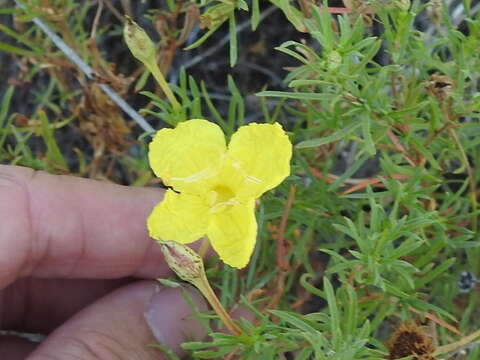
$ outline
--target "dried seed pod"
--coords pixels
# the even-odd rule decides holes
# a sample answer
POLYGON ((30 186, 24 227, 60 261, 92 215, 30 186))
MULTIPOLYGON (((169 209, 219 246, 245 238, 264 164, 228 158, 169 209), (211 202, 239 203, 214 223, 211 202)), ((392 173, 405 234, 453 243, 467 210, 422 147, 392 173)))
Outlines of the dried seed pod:
POLYGON ((187 246, 173 241, 158 241, 166 261, 170 268, 183 280, 192 283, 201 278, 204 273, 203 261, 197 253, 187 246))
POLYGON ((398 328, 387 342, 387 346, 389 350, 389 359, 398 359, 409 356, 412 356, 412 360, 437 360, 433 355, 436 349, 431 338, 418 326, 412 322, 403 322, 398 328))
POLYGON ((429 81, 426 81, 425 86, 428 92, 433 96, 440 102, 447 100, 450 96, 451 92, 455 90, 456 86, 454 80, 448 76, 435 73, 430 76, 429 81))
POLYGON ((127 45, 133 56, 143 63, 155 62, 155 53, 156 51, 155 46, 145 31, 136 23, 129 17, 125 17, 127 18, 126 26, 124 28, 124 38, 127 45))

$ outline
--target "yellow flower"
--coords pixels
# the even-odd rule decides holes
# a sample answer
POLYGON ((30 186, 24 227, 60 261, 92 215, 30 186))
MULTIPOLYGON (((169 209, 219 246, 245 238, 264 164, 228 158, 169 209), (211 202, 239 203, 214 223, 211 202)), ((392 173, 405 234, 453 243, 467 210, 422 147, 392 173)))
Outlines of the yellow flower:
POLYGON ((287 136, 279 124, 258 124, 254 123, 241 127, 233 134, 227 148, 224 135, 219 126, 206 120, 196 119, 180 123, 175 129, 160 129, 149 146, 149 160, 154 173, 168 186, 174 188, 166 191, 164 198, 153 210, 147 221, 148 229, 151 237, 158 240, 173 241, 184 244, 193 242, 205 235, 210 239, 211 245, 225 263, 237 268, 242 268, 247 265, 254 248, 257 234, 257 225, 255 217, 255 200, 265 192, 277 186, 289 175, 292 146, 287 136))

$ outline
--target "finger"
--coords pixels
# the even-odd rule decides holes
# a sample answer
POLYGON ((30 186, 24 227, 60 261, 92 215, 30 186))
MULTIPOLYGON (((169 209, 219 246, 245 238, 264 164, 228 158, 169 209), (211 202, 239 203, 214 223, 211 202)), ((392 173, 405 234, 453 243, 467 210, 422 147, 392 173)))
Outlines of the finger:
POLYGON ((28 340, 17 337, 11 336, 0 336, 0 354, 2 355, 2 359, 15 360, 22 360, 26 358, 35 348, 38 345, 28 340))
MULTIPOLYGON (((148 345, 155 342, 160 342, 180 355, 181 351, 180 344, 188 340, 201 340, 205 335, 204 331, 198 322, 192 317, 193 311, 183 297, 181 289, 164 288, 160 289, 158 285, 152 281, 142 281, 127 286, 118 290, 98 301, 79 313, 49 336, 30 356, 29 360, 59 359, 66 360, 80 359, 84 360, 97 359, 161 359, 160 351, 148 345)), ((189 287, 189 293, 194 304, 199 307, 201 311, 205 311, 206 306, 201 296, 189 287)))
POLYGON ((153 207, 163 197, 163 190, 128 187, 68 176, 56 176, 20 167, 0 165, 0 288, 22 276, 76 278, 114 278, 135 275, 144 277, 165 276, 167 268, 163 261, 158 247, 147 235, 145 228, 145 220, 153 207))
POLYGON ((0 291, 0 329, 3 329, 34 333, 49 333, 62 324, 73 315, 100 298, 120 287, 132 282, 132 279, 99 280, 45 279, 24 278, 13 283, 0 291))

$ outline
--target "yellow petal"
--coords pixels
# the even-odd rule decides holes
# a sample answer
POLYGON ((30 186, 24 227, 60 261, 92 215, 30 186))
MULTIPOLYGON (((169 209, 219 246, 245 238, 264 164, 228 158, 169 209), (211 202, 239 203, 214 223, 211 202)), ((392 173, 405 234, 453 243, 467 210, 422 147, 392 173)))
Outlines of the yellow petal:
POLYGON ((228 152, 233 161, 232 165, 235 171, 231 171, 230 179, 226 180, 228 182, 234 182, 235 172, 243 175, 240 178, 236 176, 237 185, 229 185, 235 187, 237 195, 241 197, 251 196, 256 198, 266 191, 275 187, 283 181, 290 173, 290 161, 292 154, 292 145, 288 137, 278 123, 272 124, 262 124, 253 123, 239 128, 237 132, 233 134, 228 148, 228 152))
POLYGON ((247 202, 228 207, 226 210, 212 214, 207 232, 210 241, 213 248, 224 262, 229 265, 236 268, 244 268, 248 263, 254 248, 257 234, 257 225, 254 210, 254 198, 247 202))
POLYGON ((207 230, 209 217, 209 209, 206 205, 201 197, 195 195, 183 194, 179 194, 170 189, 165 192, 164 200, 155 206, 147 221, 147 225, 150 236, 155 239, 160 240, 174 241, 180 243, 189 243, 194 241, 205 235, 207 230))
POLYGON ((171 186, 178 191, 194 194, 202 194, 218 174, 221 165, 221 161, 226 151, 225 137, 219 126, 206 120, 196 119, 180 123, 175 129, 163 129, 158 132, 149 146, 149 157, 150 165, 156 175, 167 185, 171 186))

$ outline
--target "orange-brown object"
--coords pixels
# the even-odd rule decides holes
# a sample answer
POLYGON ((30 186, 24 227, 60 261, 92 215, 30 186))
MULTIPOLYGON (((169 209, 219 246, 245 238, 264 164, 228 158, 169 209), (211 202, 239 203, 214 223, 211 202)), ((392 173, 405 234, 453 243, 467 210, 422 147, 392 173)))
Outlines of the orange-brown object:
POLYGON ((412 322, 406 322, 401 324, 388 341, 386 345, 389 349, 389 359, 399 359, 411 355, 413 360, 437 360, 433 355, 435 351, 435 347, 431 338, 418 326, 412 322))
POLYGON ((456 88, 454 80, 448 76, 435 73, 429 77, 428 81, 425 82, 425 86, 426 90, 440 102, 442 102, 450 98, 451 94, 456 88))

